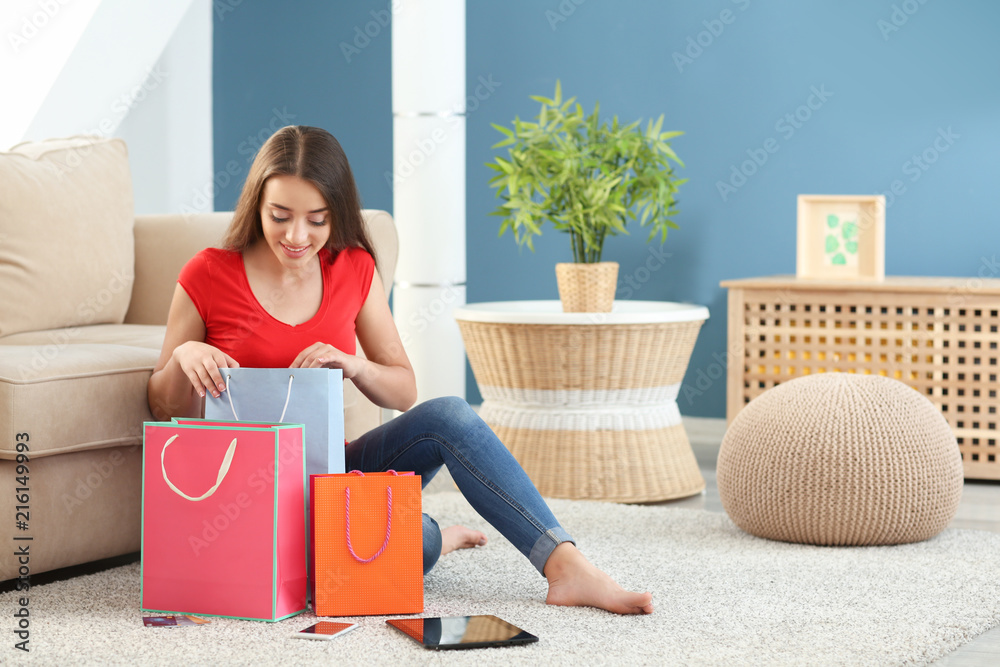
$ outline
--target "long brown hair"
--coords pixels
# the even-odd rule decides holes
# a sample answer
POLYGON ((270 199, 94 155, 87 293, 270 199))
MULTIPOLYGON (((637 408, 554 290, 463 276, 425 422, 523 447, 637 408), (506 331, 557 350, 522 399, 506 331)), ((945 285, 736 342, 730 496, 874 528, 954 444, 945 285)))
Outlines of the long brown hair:
POLYGON ((308 181, 319 190, 330 210, 331 220, 331 233, 325 247, 334 255, 347 247, 361 247, 375 257, 374 247, 368 236, 361 212, 361 202, 347 157, 338 141, 326 130, 309 126, 287 126, 278 130, 260 148, 251 167, 235 209, 233 218, 223 240, 224 247, 236 251, 245 251, 263 236, 260 212, 264 186, 268 178, 275 175, 290 175, 308 181))

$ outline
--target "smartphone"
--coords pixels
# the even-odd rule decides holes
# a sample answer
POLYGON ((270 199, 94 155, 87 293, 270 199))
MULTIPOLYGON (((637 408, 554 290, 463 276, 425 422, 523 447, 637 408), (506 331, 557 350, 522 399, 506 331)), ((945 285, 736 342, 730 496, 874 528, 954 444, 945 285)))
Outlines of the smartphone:
POLYGON ((345 634, 357 628, 358 624, 335 622, 325 621, 321 621, 292 635, 302 639, 325 640, 331 640, 337 637, 345 634))

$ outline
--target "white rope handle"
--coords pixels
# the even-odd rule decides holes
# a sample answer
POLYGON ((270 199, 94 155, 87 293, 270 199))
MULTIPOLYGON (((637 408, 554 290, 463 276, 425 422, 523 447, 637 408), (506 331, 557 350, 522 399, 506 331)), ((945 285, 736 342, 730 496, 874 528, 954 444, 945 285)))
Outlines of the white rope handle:
MULTIPOLYGON (((290 400, 290 396, 294 375, 289 375, 289 381, 285 403, 280 416, 276 423, 282 423, 290 400)), ((233 401, 231 389, 230 385, 231 375, 227 374, 226 377, 226 390, 233 414, 236 421, 241 421, 237 415, 233 401)))
POLYGON ((229 446, 217 476, 216 483, 207 491, 204 494, 197 498, 189 496, 177 488, 168 477, 165 467, 165 453, 167 449, 180 435, 176 434, 168 439, 161 452, 161 469, 162 475, 168 486, 178 495, 190 501, 198 502, 211 496, 217 490, 229 471, 237 443, 237 439, 234 437, 229 446))

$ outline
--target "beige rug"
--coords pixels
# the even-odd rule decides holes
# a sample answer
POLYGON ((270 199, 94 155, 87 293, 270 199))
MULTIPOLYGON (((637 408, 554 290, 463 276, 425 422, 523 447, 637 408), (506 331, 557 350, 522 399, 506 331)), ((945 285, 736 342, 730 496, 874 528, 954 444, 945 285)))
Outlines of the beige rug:
MULTIPOLYGON (((724 515, 695 510, 552 500, 553 509, 590 558, 629 588, 653 590, 657 612, 647 617, 621 617, 591 609, 554 608, 544 605, 545 583, 527 561, 491 529, 487 547, 446 556, 426 579, 426 615, 496 614, 541 637, 539 643, 522 647, 435 653, 425 650, 384 626, 384 617, 361 618, 359 630, 327 643, 290 639, 293 632, 315 622, 309 614, 274 624, 218 618, 205 628, 143 628, 139 608, 139 564, 31 589, 31 654, 13 650, 12 617, 17 592, 0 595, 2 613, 0 661, 13 665, 294 665, 307 664, 588 665, 896 665, 929 663, 1000 622, 1000 534, 952 529, 925 543, 895 547, 824 548, 769 542, 740 533, 724 515)), ((480 527, 484 524, 456 492, 426 495, 424 507, 444 525, 459 523, 480 527)))

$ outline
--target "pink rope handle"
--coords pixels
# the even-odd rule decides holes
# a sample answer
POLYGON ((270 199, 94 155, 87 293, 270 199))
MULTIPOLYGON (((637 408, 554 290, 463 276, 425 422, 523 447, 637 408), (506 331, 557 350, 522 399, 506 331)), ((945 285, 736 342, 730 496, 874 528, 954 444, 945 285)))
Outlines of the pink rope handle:
MULTIPOLYGON (((384 541, 380 549, 372 556, 366 559, 359 557, 356 553, 353 548, 351 537, 350 518, 350 488, 345 488, 346 522, 346 539, 349 552, 355 560, 363 564, 370 563, 380 556, 386 549, 390 540, 392 524, 392 490, 391 486, 387 486, 387 501, 388 511, 386 531, 384 541)), ((363 472, 358 470, 354 470, 349 474, 354 474, 360 476, 364 476, 363 472)), ((389 470, 388 472, 397 477, 398 473, 394 470, 389 470)))

